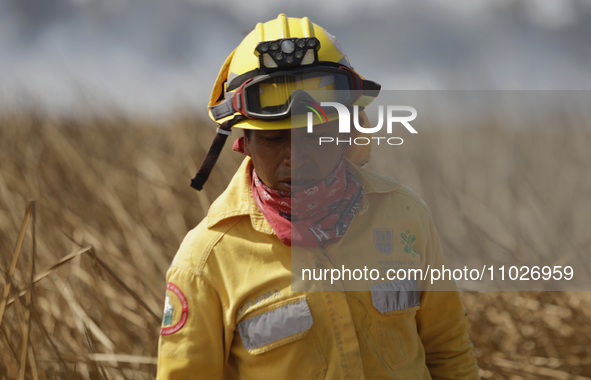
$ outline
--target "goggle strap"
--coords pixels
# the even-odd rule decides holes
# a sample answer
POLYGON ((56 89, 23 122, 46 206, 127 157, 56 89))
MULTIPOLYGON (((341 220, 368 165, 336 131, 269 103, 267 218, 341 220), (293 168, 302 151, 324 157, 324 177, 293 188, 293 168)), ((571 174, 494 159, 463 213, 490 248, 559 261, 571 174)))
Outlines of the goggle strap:
POLYGON ((233 97, 237 94, 233 92, 226 94, 226 98, 222 102, 217 105, 209 107, 211 113, 215 120, 219 120, 228 116, 233 115, 236 111, 233 104, 233 97))
POLYGON ((245 118, 241 116, 238 116, 221 124, 218 128, 218 132, 215 137, 210 148, 203 161, 195 177, 191 181, 191 187, 199 191, 202 189, 218 159, 222 149, 231 131, 231 127, 238 122, 245 118))
POLYGON ((240 75, 232 79, 228 84, 227 89, 226 87, 226 92, 235 90, 237 88, 241 86, 245 82, 249 79, 266 74, 267 73, 259 68, 258 68, 256 69, 255 69, 240 75))

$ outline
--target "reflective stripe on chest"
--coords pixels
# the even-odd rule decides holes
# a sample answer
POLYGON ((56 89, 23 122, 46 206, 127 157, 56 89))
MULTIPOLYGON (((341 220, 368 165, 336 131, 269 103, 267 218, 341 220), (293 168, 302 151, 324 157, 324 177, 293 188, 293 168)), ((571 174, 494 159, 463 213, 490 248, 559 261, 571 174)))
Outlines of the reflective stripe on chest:
MULTIPOLYGON (((313 324, 313 319, 307 301, 303 299, 297 302, 284 305, 238 323, 239 333, 243 344, 246 350, 253 354, 259 353, 259 350, 253 351, 263 346, 271 344, 290 337, 299 338, 296 334, 303 333, 311 328, 313 324)), ((273 345, 266 348, 271 349, 273 345)), ((262 353, 267 350, 260 350, 262 353)))

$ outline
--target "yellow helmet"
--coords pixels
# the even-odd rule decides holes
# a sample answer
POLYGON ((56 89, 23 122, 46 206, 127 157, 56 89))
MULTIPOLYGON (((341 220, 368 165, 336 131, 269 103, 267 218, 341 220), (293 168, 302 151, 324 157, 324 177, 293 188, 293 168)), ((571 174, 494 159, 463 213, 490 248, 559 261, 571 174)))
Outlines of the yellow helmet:
POLYGON ((350 98, 348 102, 341 99, 315 99, 319 101, 337 101, 366 107, 379 92, 379 84, 365 80, 354 71, 346 55, 335 37, 319 26, 313 23, 307 18, 289 18, 281 13, 276 19, 263 23, 258 23, 253 31, 249 33, 235 50, 229 55, 221 69, 212 91, 208 108, 210 118, 220 124, 238 117, 233 126, 238 128, 262 130, 291 129, 293 124, 290 118, 292 92, 299 90, 321 94, 323 90, 334 90, 330 93, 350 98))
MULTIPOLYGON (((366 80, 354 71, 346 55, 335 37, 306 18, 289 18, 282 13, 276 19, 257 25, 228 57, 221 68, 213 88, 208 107, 210 118, 219 124, 218 133, 197 175, 190 185, 201 191, 232 127, 259 130, 270 130, 287 129, 306 126, 305 118, 292 117, 292 106, 300 101, 336 102, 349 106, 366 107, 379 94, 380 84, 366 80)), ((372 144, 364 145, 352 145, 343 152, 355 164, 364 165, 369 159, 372 144)), ((359 116, 362 124, 368 123, 365 112, 361 110, 359 116)), ((327 122, 338 117, 337 112, 324 117, 327 122)), ((352 139, 363 135, 354 129, 351 134, 352 139)))

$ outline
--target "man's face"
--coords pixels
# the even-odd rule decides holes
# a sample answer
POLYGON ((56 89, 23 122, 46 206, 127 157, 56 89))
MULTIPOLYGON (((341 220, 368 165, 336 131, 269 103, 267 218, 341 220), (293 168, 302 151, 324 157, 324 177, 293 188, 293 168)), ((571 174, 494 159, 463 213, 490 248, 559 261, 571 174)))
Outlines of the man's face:
POLYGON ((291 192, 301 191, 316 185, 335 169, 341 158, 344 148, 348 147, 347 143, 338 145, 335 143, 337 138, 343 139, 349 136, 338 133, 338 119, 327 124, 315 125, 313 133, 307 133, 307 128, 300 128, 289 130, 274 130, 269 131, 255 130, 250 131, 244 142, 245 153, 251 157, 258 176, 264 184, 273 189, 291 192), (333 142, 319 145, 319 137, 334 137, 333 142))

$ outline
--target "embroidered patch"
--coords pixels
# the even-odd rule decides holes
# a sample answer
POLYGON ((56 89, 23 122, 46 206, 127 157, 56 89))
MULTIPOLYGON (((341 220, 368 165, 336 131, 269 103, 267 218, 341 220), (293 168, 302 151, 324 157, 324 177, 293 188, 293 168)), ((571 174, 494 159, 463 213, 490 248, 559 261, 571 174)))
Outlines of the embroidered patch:
POLYGON ((414 247, 414 243, 416 239, 415 235, 411 235, 409 230, 407 230, 406 233, 401 233, 401 235, 400 235, 402 239, 401 244, 405 246, 403 251, 412 255, 412 257, 415 257, 418 253, 414 247))
POLYGON ((167 285, 167 290, 165 300, 164 314, 160 334, 163 335, 170 335, 175 333, 181 329, 186 323, 188 316, 188 304, 186 298, 180 289, 173 283, 169 282, 167 285))
POLYGON ((374 247, 384 255, 390 255, 393 250, 393 246, 392 242, 393 238, 393 231, 390 229, 381 229, 373 228, 374 236, 374 247))

